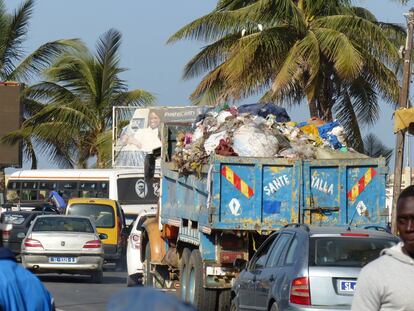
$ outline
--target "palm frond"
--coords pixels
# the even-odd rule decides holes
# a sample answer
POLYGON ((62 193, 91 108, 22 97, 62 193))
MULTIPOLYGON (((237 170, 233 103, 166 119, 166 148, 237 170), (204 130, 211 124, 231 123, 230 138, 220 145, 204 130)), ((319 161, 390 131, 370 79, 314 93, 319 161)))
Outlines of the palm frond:
POLYGON ((12 15, 4 33, 5 37, 1 40, 0 51, 0 63, 2 64, 0 71, 3 79, 9 76, 15 69, 15 62, 21 58, 23 54, 22 44, 28 31, 28 24, 33 12, 34 4, 34 0, 26 0, 12 15))
POLYGON ((380 157, 384 157, 386 160, 387 166, 391 158, 394 149, 386 147, 377 136, 371 133, 368 134, 368 135, 364 137, 364 154, 368 155, 368 156, 376 158, 380 157))
POLYGON ((67 40, 58 40, 46 43, 42 45, 36 50, 27 57, 12 71, 7 75, 7 79, 12 80, 27 81, 34 76, 38 74, 50 66, 55 59, 60 56, 64 53, 71 50, 81 49, 83 48, 81 42, 77 39, 71 39, 67 40))

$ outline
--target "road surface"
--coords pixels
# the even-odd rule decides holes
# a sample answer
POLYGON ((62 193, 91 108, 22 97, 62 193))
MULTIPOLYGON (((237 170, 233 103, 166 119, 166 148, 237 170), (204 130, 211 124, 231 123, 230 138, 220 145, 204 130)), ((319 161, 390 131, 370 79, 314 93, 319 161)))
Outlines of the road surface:
POLYGON ((106 304, 110 296, 111 296, 118 291, 126 288, 126 272, 104 271, 104 279, 102 284, 95 284, 91 282, 88 276, 54 275, 55 274, 39 275, 39 277, 44 284, 52 294, 55 300, 56 306, 58 310, 71 311, 91 311, 106 310, 106 304))

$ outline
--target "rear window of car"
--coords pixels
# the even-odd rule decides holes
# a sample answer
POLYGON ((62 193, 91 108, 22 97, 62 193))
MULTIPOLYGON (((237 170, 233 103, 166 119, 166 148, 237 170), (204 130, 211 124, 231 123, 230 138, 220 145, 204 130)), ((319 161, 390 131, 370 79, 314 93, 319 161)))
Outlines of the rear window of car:
POLYGON ((4 213, 2 216, 2 222, 9 224, 18 225, 20 225, 24 223, 25 221, 29 216, 29 214, 14 214, 4 213))
POLYGON ((61 232, 78 232, 93 233, 94 231, 90 221, 87 219, 80 218, 58 217, 48 217, 46 218, 37 218, 32 230, 34 232, 56 231, 61 232))
POLYGON ((112 206, 103 204, 95 204, 84 203, 80 204, 74 204, 69 207, 67 215, 85 216, 90 217, 95 223, 96 227, 103 228, 113 228, 115 225, 115 220, 114 209, 112 206))
POLYGON ((328 266, 351 267, 362 267, 379 257, 380 253, 383 249, 388 248, 396 244, 396 240, 380 238, 358 237, 316 237, 310 239, 310 247, 309 251, 310 255, 309 262, 309 266, 328 266))

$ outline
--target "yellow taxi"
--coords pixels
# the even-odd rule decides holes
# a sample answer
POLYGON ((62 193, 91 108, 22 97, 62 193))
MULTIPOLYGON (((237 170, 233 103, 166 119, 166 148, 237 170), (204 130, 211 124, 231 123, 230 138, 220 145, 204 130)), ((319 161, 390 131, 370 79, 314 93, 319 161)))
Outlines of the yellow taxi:
POLYGON ((126 230, 125 217, 121 207, 116 200, 97 198, 73 198, 68 201, 66 211, 66 215, 81 216, 86 216, 91 218, 95 223, 98 233, 106 234, 109 237, 103 241, 104 259, 108 262, 114 262, 118 265, 122 265, 123 260, 126 248, 126 240, 127 234, 126 230))

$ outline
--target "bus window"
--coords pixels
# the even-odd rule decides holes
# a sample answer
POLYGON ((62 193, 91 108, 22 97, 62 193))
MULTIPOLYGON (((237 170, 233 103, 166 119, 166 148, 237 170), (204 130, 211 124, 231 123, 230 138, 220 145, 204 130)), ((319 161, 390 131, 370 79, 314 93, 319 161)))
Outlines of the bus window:
POLYGON ((9 181, 7 187, 7 192, 6 197, 7 201, 15 201, 19 199, 20 194, 21 182, 17 181, 9 181))
POLYGON ((118 202, 121 204, 155 204, 158 202, 159 190, 159 179, 156 179, 152 182, 147 183, 143 178, 120 178, 117 180, 118 196, 118 202))
POLYGON ((32 201, 37 200, 37 195, 38 191, 36 190, 23 190, 21 191, 20 200, 24 201, 22 200, 32 201))

